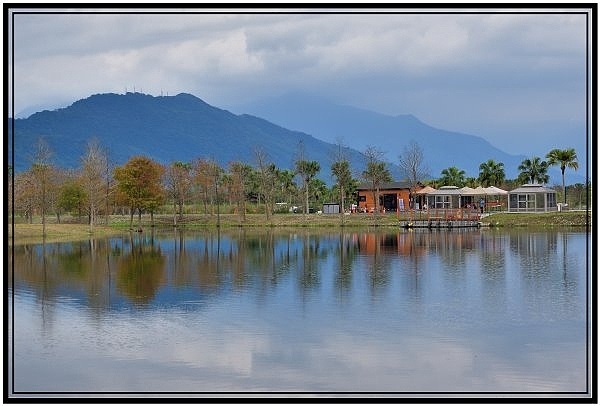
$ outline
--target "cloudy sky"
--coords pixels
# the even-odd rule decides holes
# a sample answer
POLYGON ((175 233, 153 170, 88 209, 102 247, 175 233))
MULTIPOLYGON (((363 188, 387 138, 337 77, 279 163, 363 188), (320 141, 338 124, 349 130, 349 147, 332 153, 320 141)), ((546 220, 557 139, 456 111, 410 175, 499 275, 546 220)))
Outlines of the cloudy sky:
POLYGON ((138 91, 154 95, 189 92, 218 107, 232 106, 293 91, 304 91, 337 102, 388 114, 412 114, 433 127, 482 136, 508 153, 543 156, 551 148, 576 147, 581 161, 585 159, 586 97, 587 17, 583 10, 552 10, 552 14, 523 9, 471 9, 471 15, 458 8, 413 10, 405 9, 375 9, 376 13, 344 14, 326 14, 316 8, 300 10, 303 14, 272 13, 260 8, 259 14, 221 13, 206 9, 189 9, 177 14, 155 14, 161 10, 151 8, 151 14, 125 14, 103 9, 101 14, 82 14, 76 9, 67 14, 58 14, 56 8, 41 14, 14 14, 13 60, 8 63, 14 70, 14 112, 18 118, 36 111, 61 107, 96 93, 138 91))

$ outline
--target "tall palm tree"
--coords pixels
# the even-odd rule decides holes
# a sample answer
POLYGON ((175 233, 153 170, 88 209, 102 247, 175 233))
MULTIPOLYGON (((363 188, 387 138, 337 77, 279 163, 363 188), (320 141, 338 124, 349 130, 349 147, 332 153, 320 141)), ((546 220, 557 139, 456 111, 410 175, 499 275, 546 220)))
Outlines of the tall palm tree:
POLYGON ((296 173, 299 174, 302 180, 305 193, 305 214, 309 213, 309 190, 311 181, 316 175, 320 170, 320 165, 317 161, 313 161, 299 160, 295 162, 296 168, 296 173))
POLYGON ((534 183, 537 181, 543 184, 549 182, 549 176, 547 173, 548 168, 548 164, 546 161, 542 161, 540 157, 533 157, 530 159, 526 159, 518 166, 518 170, 521 171, 519 177, 525 179, 529 182, 534 183))
POLYGON ((548 160, 548 165, 553 166, 559 165, 562 173, 562 182, 563 188, 564 202, 566 205, 566 197, 565 174, 565 169, 568 167, 577 170, 578 168, 577 156, 576 151, 572 148, 562 150, 558 149, 553 149, 545 156, 548 160))
POLYGON ((332 164, 331 169, 331 174, 335 177, 337 181, 337 185, 340 192, 341 209, 342 221, 344 217, 344 212, 345 202, 344 200, 346 191, 351 187, 352 180, 352 174, 350 170, 350 164, 348 160, 338 160, 332 164))
POLYGON ((488 161, 480 164, 479 169, 480 169, 478 181, 485 187, 493 185, 499 185, 504 182, 505 178, 504 164, 501 162, 497 162, 490 158, 488 161))
POLYGON ((464 186, 465 182, 465 171, 453 166, 442 170, 441 173, 442 176, 439 180, 441 186, 453 185, 459 187, 464 186))

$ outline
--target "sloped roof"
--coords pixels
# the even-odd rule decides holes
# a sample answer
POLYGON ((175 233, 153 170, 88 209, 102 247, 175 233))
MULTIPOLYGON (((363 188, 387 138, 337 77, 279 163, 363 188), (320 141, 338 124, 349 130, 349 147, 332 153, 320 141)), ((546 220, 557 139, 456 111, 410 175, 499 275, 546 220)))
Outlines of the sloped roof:
POLYGON ((444 186, 428 194, 433 195, 463 195, 462 189, 461 189, 456 186, 444 186))
POLYGON ((501 189, 495 186, 491 186, 484 188, 484 189, 488 195, 504 195, 508 194, 508 191, 501 189))
MULTIPOLYGON (((404 189, 410 189, 412 185, 408 182, 390 182, 388 183, 384 183, 379 186, 380 191, 381 190, 385 190, 404 189)), ((370 190, 372 189, 372 185, 368 183, 361 183, 357 188, 357 190, 370 190)))
POLYGON ((556 191, 539 184, 525 184, 520 187, 510 191, 511 194, 518 193, 556 193, 556 191))
POLYGON ((436 189, 430 186, 427 186, 421 189, 414 193, 419 194, 428 194, 436 190, 436 189))

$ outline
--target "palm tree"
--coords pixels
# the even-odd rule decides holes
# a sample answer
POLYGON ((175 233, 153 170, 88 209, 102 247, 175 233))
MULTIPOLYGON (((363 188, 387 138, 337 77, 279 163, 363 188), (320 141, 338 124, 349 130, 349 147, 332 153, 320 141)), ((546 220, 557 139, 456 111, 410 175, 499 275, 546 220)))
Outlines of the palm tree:
POLYGON ((452 185, 460 187, 464 186, 465 182, 465 171, 453 166, 445 169, 441 171, 441 177, 439 180, 441 186, 445 186, 452 185))
POLYGON ((538 157, 533 157, 530 159, 524 159, 517 169, 521 172, 518 177, 525 179, 527 182, 534 183, 537 181, 543 184, 549 182, 549 175, 547 175, 548 165, 547 161, 543 161, 538 157))
POLYGON ((480 170, 478 179, 481 185, 485 187, 493 185, 499 185, 504 182, 505 178, 504 164, 501 162, 496 162, 492 159, 487 160, 489 161, 480 164, 479 168, 480 170))
POLYGON ((563 188, 564 202, 566 205, 566 197, 565 174, 565 169, 568 167, 577 170, 578 168, 577 156, 576 151, 572 148, 562 150, 558 149, 552 149, 546 156, 548 164, 552 166, 559 165, 562 173, 562 182, 563 188))
POLYGON ((295 162, 296 168, 296 173, 300 175, 303 183, 303 187, 305 191, 305 214, 309 212, 309 190, 311 181, 316 175, 320 170, 320 164, 316 161, 299 160, 295 162))
POLYGON ((349 161, 345 160, 338 160, 332 164, 331 169, 331 174, 335 177, 337 181, 337 185, 340 192, 341 209, 342 221, 344 217, 345 198, 345 194, 350 187, 353 180, 352 175, 350 169, 350 165, 349 161))

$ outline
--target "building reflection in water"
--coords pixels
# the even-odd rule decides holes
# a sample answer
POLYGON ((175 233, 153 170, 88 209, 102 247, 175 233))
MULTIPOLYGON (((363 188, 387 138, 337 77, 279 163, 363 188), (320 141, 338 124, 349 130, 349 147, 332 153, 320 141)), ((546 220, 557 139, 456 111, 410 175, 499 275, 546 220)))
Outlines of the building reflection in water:
MULTIPOLYGON (((476 272, 486 290, 501 292, 505 290, 507 269, 518 266, 520 276, 528 283, 542 283, 558 266, 565 288, 573 289, 569 271, 576 265, 569 253, 568 232, 531 232, 492 230, 443 230, 325 231, 297 229, 287 230, 251 230, 240 228, 235 230, 194 232, 176 230, 158 233, 126 233, 119 237, 104 238, 78 242, 16 246, 8 266, 14 266, 15 289, 26 289, 42 303, 58 296, 75 297, 97 310, 131 305, 144 306, 159 302, 175 305, 179 303, 201 303, 209 298, 230 292, 251 290, 263 298, 283 283, 293 282, 302 297, 331 283, 336 296, 342 301, 347 300, 362 278, 366 278, 371 296, 376 296, 385 291, 393 278, 403 277, 414 295, 419 295, 421 275, 434 267, 441 269, 446 279, 456 285, 464 282, 467 272, 476 272)), ((9 271, 9 287, 14 274, 9 271)))

